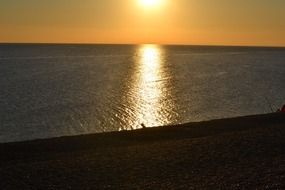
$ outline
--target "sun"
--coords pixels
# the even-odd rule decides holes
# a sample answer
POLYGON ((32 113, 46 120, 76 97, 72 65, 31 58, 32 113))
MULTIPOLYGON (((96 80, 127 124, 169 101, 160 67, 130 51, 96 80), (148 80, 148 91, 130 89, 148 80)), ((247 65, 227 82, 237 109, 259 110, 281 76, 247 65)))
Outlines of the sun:
POLYGON ((157 6, 161 5, 161 1, 163 0, 139 0, 140 4, 144 7, 150 8, 153 7, 159 7, 157 6))

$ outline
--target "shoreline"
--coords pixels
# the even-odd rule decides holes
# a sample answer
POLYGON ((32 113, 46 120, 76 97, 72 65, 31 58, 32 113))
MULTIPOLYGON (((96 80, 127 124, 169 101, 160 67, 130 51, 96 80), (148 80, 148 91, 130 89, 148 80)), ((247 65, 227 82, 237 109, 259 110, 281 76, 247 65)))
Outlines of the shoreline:
MULTIPOLYGON (((149 127, 138 129, 130 130, 116 131, 97 133, 84 134, 74 135, 61 136, 48 138, 41 138, 28 140, 18 141, 4 142, 0 142, 0 147, 4 145, 15 145, 35 143, 46 143, 54 141, 72 141, 74 140, 79 141, 87 138, 89 139, 93 139, 97 137, 100 138, 108 138, 108 136, 115 136, 136 135, 140 133, 144 133, 161 132, 170 130, 173 132, 179 129, 186 129, 190 130, 190 128, 194 131, 193 127, 196 127, 210 128, 214 130, 218 133, 224 131, 231 131, 249 129, 250 124, 255 124, 257 123, 262 125, 260 126, 270 125, 276 123, 283 122, 284 118, 283 117, 284 113, 269 113, 267 114, 261 114, 242 116, 209 120, 195 122, 191 122, 179 124, 161 126, 149 127), (231 127, 225 129, 225 125, 231 125, 231 127)), ((209 131, 205 131, 203 135, 206 136, 209 131)), ((251 126, 250 128, 261 127, 259 126, 251 126)), ((201 128, 197 129, 201 132, 201 128)), ((209 133, 208 135, 214 135, 209 133)))
POLYGON ((20 142, 0 143, 0 177, 4 182, 1 186, 5 189, 51 189, 175 189, 244 189, 264 189, 269 188, 278 189, 285 187, 285 136, 285 113, 273 113, 272 114, 258 115, 216 120, 153 128, 149 128, 131 131, 115 132, 85 135, 61 137, 20 142))

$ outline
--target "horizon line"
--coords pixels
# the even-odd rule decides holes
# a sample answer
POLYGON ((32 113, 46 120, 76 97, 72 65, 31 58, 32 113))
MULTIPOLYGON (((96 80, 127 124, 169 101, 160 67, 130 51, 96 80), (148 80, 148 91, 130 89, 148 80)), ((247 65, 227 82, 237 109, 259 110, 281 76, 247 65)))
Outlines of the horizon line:
POLYGON ((194 46, 213 47, 240 47, 259 48, 285 48, 285 45, 253 45, 231 44, 233 45, 225 44, 197 44, 169 43, 114 43, 94 42, 89 42, 91 43, 85 42, 0 42, 0 45, 10 45, 14 44, 23 45, 152 45, 171 46, 194 46))

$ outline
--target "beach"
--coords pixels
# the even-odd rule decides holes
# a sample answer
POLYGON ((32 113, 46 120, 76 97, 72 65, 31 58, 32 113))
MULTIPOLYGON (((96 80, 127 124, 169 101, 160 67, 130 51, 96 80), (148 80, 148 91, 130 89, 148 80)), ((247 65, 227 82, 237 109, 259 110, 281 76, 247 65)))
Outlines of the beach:
POLYGON ((285 189, 285 115, 281 113, 268 114, 208 121, 130 131, 115 132, 98 134, 66 137, 0 144, 0 169, 1 189, 285 189))
POLYGON ((285 190, 285 37, 285 1, 217 1, 214 6, 213 1, 130 0, 124 1, 109 0, 71 1, 16 1, 0 0, 0 190, 201 190, 285 190))

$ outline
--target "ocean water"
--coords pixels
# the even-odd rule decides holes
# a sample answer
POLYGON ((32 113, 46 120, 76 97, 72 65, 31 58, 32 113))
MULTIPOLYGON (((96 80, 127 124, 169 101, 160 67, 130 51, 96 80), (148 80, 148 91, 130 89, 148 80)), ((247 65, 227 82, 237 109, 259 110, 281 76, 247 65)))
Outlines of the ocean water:
POLYGON ((215 47, 191 46, 128 45, 33 45, 1 44, 0 49, 0 142, 18 141, 72 135, 136 129, 141 127, 142 122, 146 127, 153 127, 158 126, 255 114, 269 113, 285 103, 285 49, 271 48, 215 47))

